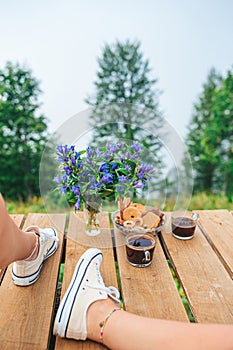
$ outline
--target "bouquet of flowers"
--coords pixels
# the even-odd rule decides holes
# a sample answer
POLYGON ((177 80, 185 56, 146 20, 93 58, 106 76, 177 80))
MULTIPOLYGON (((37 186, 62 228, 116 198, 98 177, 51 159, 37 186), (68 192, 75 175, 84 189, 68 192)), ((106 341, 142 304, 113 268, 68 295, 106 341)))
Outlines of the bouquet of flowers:
POLYGON ((142 146, 137 141, 131 145, 121 142, 115 144, 107 143, 102 149, 87 147, 87 150, 76 151, 74 146, 61 145, 57 147, 57 160, 60 164, 61 172, 55 179, 61 192, 66 196, 68 201, 73 204, 75 210, 79 210, 85 203, 94 209, 97 209, 101 202, 107 198, 114 198, 115 200, 129 196, 138 189, 145 189, 150 178, 153 172, 153 167, 141 161, 142 153, 142 146))

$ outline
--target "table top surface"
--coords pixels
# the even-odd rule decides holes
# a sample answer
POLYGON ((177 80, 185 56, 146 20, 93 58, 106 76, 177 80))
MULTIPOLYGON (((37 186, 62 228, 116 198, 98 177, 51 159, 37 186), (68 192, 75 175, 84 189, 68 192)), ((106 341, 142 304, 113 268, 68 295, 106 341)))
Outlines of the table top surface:
MULTIPOLYGON (((194 322, 209 323, 233 323, 233 214, 226 210, 206 210, 199 211, 200 225, 196 227, 195 234, 191 240, 184 241, 174 238, 171 233, 170 213, 166 213, 167 219, 166 225, 158 235, 152 264, 145 268, 135 268, 127 263, 125 254, 124 237, 120 232, 111 228, 108 213, 103 213, 101 220, 102 231, 100 235, 95 237, 87 237, 84 232, 85 225, 82 212, 70 214, 65 241, 66 245, 64 254, 62 244, 60 244, 60 252, 45 264, 39 281, 29 288, 17 288, 10 281, 10 271, 3 276, 0 291, 0 300, 12 298, 20 298, 21 306, 13 304, 13 308, 18 309, 18 313, 23 313, 24 327, 17 330, 17 337, 28 343, 33 334, 27 328, 33 328, 34 339, 37 339, 33 325, 41 322, 43 326, 51 328, 51 320, 48 315, 53 306, 54 298, 52 290, 55 290, 60 257, 65 254, 64 278, 62 285, 62 296, 69 284, 78 259, 85 250, 90 247, 99 247, 103 253, 101 272, 106 285, 115 285, 120 289, 123 306, 126 310, 143 316, 190 322, 190 313, 194 322), (29 314, 23 311, 23 306, 28 304, 27 298, 35 298, 39 295, 45 296, 51 302, 46 301, 46 310, 41 318, 33 314, 36 310, 32 304, 29 314), (190 310, 188 314, 181 298, 185 298, 190 310), (180 284, 178 291, 174 275, 180 284), (28 339, 23 338, 23 333, 27 333, 28 339), (51 297, 47 295, 51 289, 51 297)), ((37 224, 43 227, 49 223, 57 228, 62 242, 66 223, 65 214, 30 214, 24 223, 24 227, 30 224, 37 224)), ((69 341, 57 338, 55 349, 101 349, 102 347, 89 341, 83 342, 69 341)), ((6 312, 12 322, 9 309, 12 309, 12 300, 5 303, 0 310, 0 339, 5 332, 9 339, 11 332, 6 331, 10 324, 6 317, 6 312)), ((41 332, 38 332, 38 346, 36 342, 30 349, 41 349, 41 332)), ((17 343, 15 334, 11 344, 17 343)), ((14 220, 19 220, 19 216, 15 216, 14 220)), ((22 321, 18 315, 18 323, 22 321)))
MULTIPOLYGON (((106 285, 118 285, 120 290, 124 308, 129 311, 143 316, 190 322, 190 316, 187 312, 182 301, 182 292, 186 299, 194 321, 204 323, 233 323, 233 216, 228 210, 212 210, 210 211, 197 211, 199 215, 199 220, 202 230, 197 225, 194 237, 186 242, 172 237, 171 230, 170 214, 166 212, 167 220, 166 224, 158 236, 152 265, 145 268, 136 268, 128 264, 126 260, 124 241, 124 236, 116 230, 113 235, 114 239, 112 249, 107 247, 112 244, 108 215, 106 213, 102 218, 101 226, 105 228, 99 236, 87 239, 83 233, 84 229, 82 218, 82 213, 71 215, 68 230, 67 255, 70 251, 69 261, 73 263, 65 266, 64 291, 71 277, 76 261, 73 253, 78 251, 79 255, 86 249, 82 243, 89 241, 91 246, 100 247, 103 253, 103 261, 101 271, 106 285), (182 287, 181 296, 174 280, 174 273, 182 287), (115 262, 117 262, 117 277, 116 275, 115 262), (173 266, 173 272, 170 267, 173 266)), ((59 339, 57 345, 57 349, 62 349, 64 341, 59 339)))

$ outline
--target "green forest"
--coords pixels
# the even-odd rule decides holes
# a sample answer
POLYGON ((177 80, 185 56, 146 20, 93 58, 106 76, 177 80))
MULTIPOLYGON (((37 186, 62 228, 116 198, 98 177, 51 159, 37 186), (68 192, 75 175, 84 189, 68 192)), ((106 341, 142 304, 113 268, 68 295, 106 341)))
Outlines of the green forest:
MULTIPOLYGON (((43 211, 43 203, 40 197, 39 176, 40 160, 47 141, 51 136, 48 129, 48 118, 40 112, 41 108, 40 100, 41 92, 39 80, 27 66, 12 62, 7 62, 5 66, 0 69, 0 157, 1 161, 0 174, 0 191, 7 200, 8 208, 11 212, 43 211)), ((116 138, 140 141, 148 151, 148 157, 147 162, 152 162, 149 156, 150 153, 158 155, 161 145, 155 135, 146 135, 140 123, 141 113, 137 114, 134 109, 131 114, 126 115, 120 128, 118 126, 113 115, 105 112, 104 127, 102 116, 107 106, 113 104, 125 104, 147 109, 152 112, 145 114, 146 122, 155 128, 160 126, 164 117, 161 111, 159 100, 160 92, 157 79, 152 75, 149 60, 145 58, 139 41, 127 40, 123 42, 117 41, 111 44, 105 44, 98 60, 98 70, 96 75, 93 79, 93 89, 85 99, 86 104, 94 109, 89 125, 95 126, 93 137, 90 143, 96 145, 103 143, 111 134, 116 138)), ((193 102, 193 111, 187 123, 188 129, 185 142, 192 161, 194 185, 190 209, 232 208, 233 184, 233 74, 231 67, 222 75, 216 71, 214 67, 210 67, 209 72, 203 79, 204 83, 199 94, 193 102)), ((159 156, 153 160, 158 168, 164 166, 159 156)), ((166 210, 170 210, 172 206, 172 200, 166 204, 166 210)), ((114 111, 116 116, 119 111, 114 111)))

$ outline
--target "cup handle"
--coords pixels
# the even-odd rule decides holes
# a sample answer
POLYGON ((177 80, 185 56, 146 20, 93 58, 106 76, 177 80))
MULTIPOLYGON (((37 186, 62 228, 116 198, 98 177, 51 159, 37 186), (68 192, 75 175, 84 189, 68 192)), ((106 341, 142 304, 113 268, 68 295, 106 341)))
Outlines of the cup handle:
POLYGON ((144 254, 145 254, 145 258, 143 259, 145 262, 149 262, 151 259, 151 255, 149 251, 145 251, 144 254))

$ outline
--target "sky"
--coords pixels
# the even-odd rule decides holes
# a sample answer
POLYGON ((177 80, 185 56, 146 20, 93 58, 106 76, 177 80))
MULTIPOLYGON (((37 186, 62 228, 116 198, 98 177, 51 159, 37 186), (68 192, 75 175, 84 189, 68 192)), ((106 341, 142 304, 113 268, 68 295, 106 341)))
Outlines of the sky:
POLYGON ((28 0, 0 0, 0 68, 4 67, 6 61, 18 62, 31 68, 34 75, 41 82, 40 86, 43 92, 41 96, 42 105, 41 110, 49 119, 49 130, 53 132, 74 115, 83 111, 88 107, 84 101, 86 97, 94 92, 94 82, 98 68, 97 59, 100 56, 105 43, 112 43, 116 40, 136 39, 140 41, 142 50, 145 58, 149 59, 151 70, 150 77, 158 79, 157 88, 162 91, 159 101, 159 105, 167 121, 174 126, 181 137, 185 137, 192 112, 193 104, 197 99, 209 71, 214 66, 222 75, 233 66, 233 47, 232 43, 233 27, 233 0, 198 0, 194 1, 186 0, 122 0, 114 1, 100 0, 96 1, 92 0, 79 1, 75 0, 60 1, 42 0, 38 1, 28 0))

